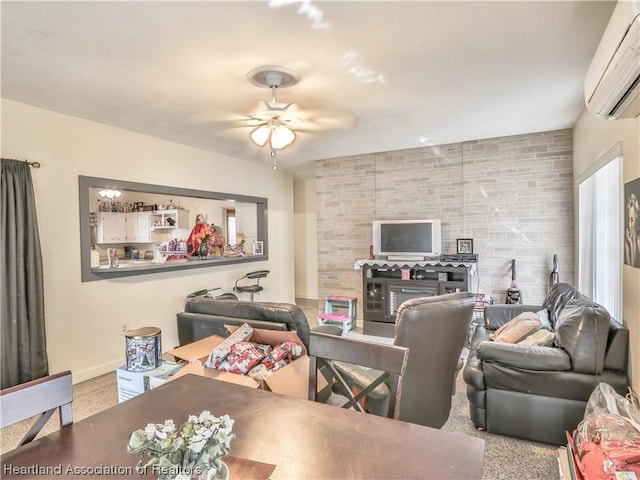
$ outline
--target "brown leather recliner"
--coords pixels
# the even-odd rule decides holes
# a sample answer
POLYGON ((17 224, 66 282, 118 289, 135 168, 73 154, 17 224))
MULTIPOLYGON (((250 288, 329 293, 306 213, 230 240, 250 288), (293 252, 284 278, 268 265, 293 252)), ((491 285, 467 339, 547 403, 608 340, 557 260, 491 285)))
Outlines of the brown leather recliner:
MULTIPOLYGON (((462 350, 467 342, 475 303, 475 294, 468 292, 458 292, 437 296, 416 298, 405 301, 398 309, 396 319, 394 345, 409 347, 409 352, 401 390, 399 420, 441 429, 446 422, 450 413, 452 398, 452 386, 460 366, 459 362, 462 350)), ((385 415, 389 409, 389 400, 379 388, 368 397, 367 410, 371 413, 385 415)), ((366 370, 354 368, 345 373, 354 385, 359 386, 371 382, 366 370)))

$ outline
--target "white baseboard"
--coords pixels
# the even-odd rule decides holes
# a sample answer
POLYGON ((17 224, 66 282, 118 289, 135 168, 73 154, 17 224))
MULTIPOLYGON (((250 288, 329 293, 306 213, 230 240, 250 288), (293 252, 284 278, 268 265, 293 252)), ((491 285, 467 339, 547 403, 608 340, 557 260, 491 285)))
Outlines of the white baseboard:
POLYGON ((123 366, 125 362, 121 360, 111 362, 87 369, 72 372, 73 376, 73 384, 79 383, 84 381, 89 380, 108 373, 115 372, 115 370, 123 366))

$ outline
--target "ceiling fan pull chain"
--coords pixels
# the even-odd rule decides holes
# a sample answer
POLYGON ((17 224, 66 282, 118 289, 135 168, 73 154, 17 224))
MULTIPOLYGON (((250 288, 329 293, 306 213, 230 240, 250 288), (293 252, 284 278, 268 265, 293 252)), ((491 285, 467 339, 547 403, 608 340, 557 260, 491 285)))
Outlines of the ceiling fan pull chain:
POLYGON ((272 157, 273 161, 273 169, 274 171, 277 170, 277 162, 276 155, 277 155, 276 151, 272 146, 271 149, 270 156, 272 157))

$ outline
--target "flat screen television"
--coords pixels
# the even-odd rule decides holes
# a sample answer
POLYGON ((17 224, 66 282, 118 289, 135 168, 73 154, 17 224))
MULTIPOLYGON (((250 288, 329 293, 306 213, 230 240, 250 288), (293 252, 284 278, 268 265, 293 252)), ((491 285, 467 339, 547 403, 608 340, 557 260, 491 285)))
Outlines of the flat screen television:
POLYGON ((424 257, 440 255, 441 251, 441 220, 375 220, 373 224, 373 252, 376 256, 399 257, 424 257))

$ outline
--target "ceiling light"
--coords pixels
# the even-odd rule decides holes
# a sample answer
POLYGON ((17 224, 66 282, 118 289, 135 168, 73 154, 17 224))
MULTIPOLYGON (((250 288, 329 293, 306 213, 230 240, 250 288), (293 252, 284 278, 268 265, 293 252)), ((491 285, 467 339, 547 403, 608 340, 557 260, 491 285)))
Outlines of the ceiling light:
POLYGON ((261 147, 265 145, 267 142, 271 133, 271 129, 268 125, 263 125, 258 127, 251 132, 250 137, 257 145, 261 147))
POLYGON ((285 148, 295 140, 295 133, 281 122, 278 118, 275 118, 270 120, 264 125, 259 126, 251 132, 250 137, 258 146, 264 146, 268 141, 272 150, 277 150, 285 148))
POLYGON ((282 124, 272 129, 271 136, 271 148, 275 150, 284 148, 292 143, 295 139, 296 135, 292 130, 282 124))
POLYGON ((272 118, 267 123, 256 128, 251 132, 250 137, 254 143, 261 147, 269 143, 271 152, 270 155, 273 159, 273 169, 277 170, 276 158, 276 150, 283 149, 292 143, 296 137, 295 133, 289 128, 281 123, 283 122, 278 118, 272 118))

